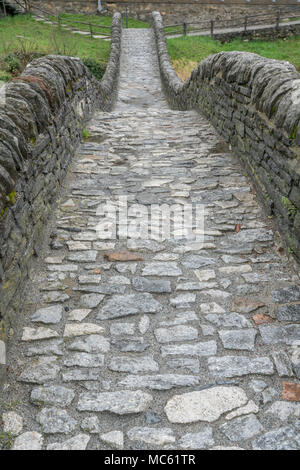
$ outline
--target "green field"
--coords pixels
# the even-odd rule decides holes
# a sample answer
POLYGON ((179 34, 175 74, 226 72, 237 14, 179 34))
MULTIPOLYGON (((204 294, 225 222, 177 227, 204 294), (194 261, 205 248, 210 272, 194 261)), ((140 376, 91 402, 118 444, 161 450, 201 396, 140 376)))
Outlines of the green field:
POLYGON ((0 80, 7 81, 11 78, 20 74, 28 62, 37 57, 49 54, 67 55, 79 57, 85 61, 94 74, 99 78, 103 75, 109 57, 110 49, 110 42, 99 39, 74 34, 61 28, 35 21, 31 16, 19 15, 21 16, 8 17, 0 19, 0 80))
MULTIPOLYGON (((106 16, 92 15, 76 14, 72 14, 64 13, 59 16, 61 23, 73 29, 78 29, 82 31, 90 31, 90 26, 83 23, 88 23, 92 25, 93 34, 107 34, 107 28, 103 28, 103 26, 111 26, 112 22, 112 17, 106 16)), ((132 18, 128 18, 128 28, 148 28, 149 24, 132 18)), ((57 21, 57 17, 51 17, 51 19, 57 21)), ((123 26, 126 26, 125 22, 125 18, 123 18, 123 26)))
POLYGON ((285 39, 271 41, 257 40, 253 40, 245 41, 241 39, 236 39, 231 42, 223 44, 219 41, 214 40, 209 37, 191 36, 187 37, 180 37, 167 39, 167 45, 173 66, 183 81, 187 79, 194 68, 204 59, 210 55, 223 51, 244 51, 256 53, 262 56, 269 58, 288 61, 294 65, 299 72, 300 70, 300 36, 292 37, 285 39))

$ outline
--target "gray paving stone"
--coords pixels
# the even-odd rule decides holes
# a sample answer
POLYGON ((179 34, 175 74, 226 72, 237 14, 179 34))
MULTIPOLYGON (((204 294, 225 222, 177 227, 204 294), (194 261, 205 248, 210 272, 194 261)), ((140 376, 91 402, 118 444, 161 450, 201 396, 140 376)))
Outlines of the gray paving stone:
POLYGON ((127 388, 146 388, 160 390, 166 390, 170 389, 174 387, 182 387, 195 386, 200 382, 198 377, 189 375, 167 374, 161 374, 159 375, 145 375, 147 376, 139 375, 129 375, 120 381, 119 386, 127 388))
POLYGON ((212 323, 217 326, 220 326, 224 328, 228 327, 228 328, 232 327, 241 328, 248 328, 252 326, 249 320, 248 320, 242 315, 232 312, 234 313, 223 314, 219 315, 217 314, 213 314, 205 315, 205 319, 211 323, 212 323))
POLYGON ((124 390, 116 392, 105 392, 99 393, 91 392, 81 393, 77 407, 78 411, 92 411, 97 412, 108 411, 115 414, 122 415, 142 412, 147 409, 152 401, 152 396, 148 393, 137 390, 133 391, 124 390))
POLYGON ((76 450, 86 450, 88 444, 90 440, 90 436, 86 434, 79 434, 75 436, 62 442, 58 442, 50 444, 47 446, 47 450, 66 451, 71 450, 75 451, 76 450))
POLYGON ((100 335, 95 334, 85 337, 81 337, 75 340, 66 347, 70 350, 79 351, 89 353, 107 353, 110 349, 110 343, 109 339, 100 335))
POLYGON ((121 372, 130 372, 136 374, 143 372, 156 372, 159 370, 159 366, 157 362, 153 360, 153 358, 149 356, 132 357, 128 356, 120 356, 111 358, 107 366, 111 370, 121 372))
POLYGON ((257 332, 255 329, 245 329, 241 330, 219 330, 218 333, 225 349, 245 350, 254 351, 254 347, 255 339, 257 332))
POLYGON ((280 306, 275 312, 276 318, 280 321, 290 321, 290 322, 294 321, 295 322, 300 321, 300 304, 291 304, 293 305, 288 305, 280 306))
POLYGON ((272 357, 274 361, 278 374, 280 377, 289 376, 289 377, 293 376, 293 374, 292 365, 290 360, 288 354, 283 351, 275 351, 272 353, 272 357))
POLYGON ((40 343, 37 343, 33 345, 28 347, 24 354, 29 357, 43 355, 41 356, 47 355, 45 356, 50 355, 55 354, 53 355, 61 356, 64 354, 62 349, 63 341, 62 339, 57 339, 51 340, 52 339, 48 340, 44 340, 40 343))
POLYGON ((208 356, 214 356, 217 352, 217 345, 216 341, 212 340, 210 341, 187 344, 161 346, 161 354, 163 358, 169 355, 173 355, 186 356, 184 355, 201 357, 208 356))
POLYGON ((173 443, 177 440, 176 439, 171 428, 160 428, 140 427, 136 427, 129 430, 127 434, 128 438, 133 441, 139 441, 144 442, 152 446, 162 446, 166 444, 173 443))
POLYGON ((182 263, 186 268, 193 269, 197 269, 206 266, 212 265, 216 262, 214 258, 205 257, 198 255, 194 255, 194 254, 186 257, 182 263))
POLYGON ((41 426, 44 433, 49 434, 63 433, 66 434, 71 432, 75 430, 77 423, 66 411, 55 407, 48 408, 44 408, 37 414, 36 419, 41 426))
POLYGON ((97 416, 93 416, 83 419, 83 421, 81 423, 81 429, 86 432, 88 432, 92 434, 98 434, 100 431, 100 427, 99 420, 97 416))
POLYGON ((197 339, 198 335, 198 330, 191 326, 181 325, 177 325, 179 326, 175 326, 167 328, 157 328, 154 332, 156 339, 159 343, 180 342, 192 340, 197 339))
POLYGON ((27 364, 24 370, 21 374, 18 379, 20 382, 24 382, 41 384, 57 379, 60 368, 56 363, 56 357, 54 358, 50 356, 43 356, 38 358, 27 364))
POLYGON ((218 377, 228 377, 241 376, 251 374, 273 375, 274 369, 272 361, 267 357, 256 357, 252 358, 245 356, 225 356, 223 357, 210 357, 208 360, 208 365, 209 371, 213 376, 218 377))
POLYGON ((254 414, 249 415, 245 416, 234 419, 229 422, 224 424, 220 426, 220 430, 225 434, 228 439, 234 442, 243 441, 243 440, 250 439, 259 434, 263 432, 264 428, 254 414))
POLYGON ((284 343, 290 345, 296 344, 299 340, 300 336, 300 325, 296 324, 291 325, 279 325, 281 326, 273 325, 260 325, 259 330, 262 337, 263 342, 268 345, 284 343))
POLYGON ((161 311, 162 306, 151 294, 147 293, 141 294, 132 294, 120 296, 116 295, 111 297, 102 308, 98 314, 97 319, 102 320, 108 319, 119 318, 124 316, 133 315, 140 313, 155 313, 161 311))
POLYGON ((75 397, 75 392, 68 388, 58 385, 47 385, 45 386, 37 387, 33 388, 30 398, 31 402, 38 405, 43 404, 43 405, 64 406, 69 406, 72 402, 75 397))
POLYGON ((147 263, 144 268, 142 272, 143 277, 144 276, 163 276, 167 277, 169 276, 174 277, 180 276, 182 273, 181 269, 178 266, 176 262, 154 262, 152 263, 147 263))
POLYGON ((215 442, 213 438, 212 428, 206 426, 201 432, 195 433, 190 433, 183 435, 179 441, 179 446, 183 449, 193 450, 202 449, 206 449, 214 445, 215 442))
POLYGON ((56 305, 58 306, 53 306, 45 308, 40 309, 30 316, 31 321, 36 322, 48 324, 56 324, 60 322, 62 318, 63 307, 60 305, 56 305))
POLYGON ((272 296, 272 299, 274 302, 287 303, 293 302, 300 301, 300 289, 299 287, 294 285, 294 286, 285 287, 271 292, 272 296))
POLYGON ((299 450, 300 444, 300 421, 298 420, 293 424, 286 426, 281 427, 267 432, 253 441, 252 446, 254 450, 299 450))
POLYGON ((136 277, 132 279, 132 284, 134 288, 138 291, 142 292, 157 293, 170 293, 171 291, 171 286, 170 281, 158 280, 150 280, 146 278, 142 277, 136 277))
POLYGON ((27 431, 16 438, 13 445, 12 450, 41 450, 43 445, 43 438, 42 434, 39 433, 34 431, 27 431))
POLYGON ((63 364, 68 367, 72 367, 76 366, 81 367, 102 367, 104 364, 104 355, 102 354, 97 353, 75 352, 75 353, 67 355, 64 360, 63 364))

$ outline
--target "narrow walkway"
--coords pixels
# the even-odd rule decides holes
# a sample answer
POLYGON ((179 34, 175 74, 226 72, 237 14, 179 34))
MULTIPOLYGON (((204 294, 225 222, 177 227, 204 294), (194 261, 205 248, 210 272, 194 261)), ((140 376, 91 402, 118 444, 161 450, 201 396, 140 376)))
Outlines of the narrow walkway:
MULTIPOLYGON (((300 365, 299 282, 273 233, 270 220, 264 216, 243 170, 208 122, 193 111, 181 112, 170 110, 162 94, 151 30, 124 30, 119 100, 114 113, 96 113, 88 128, 92 137, 79 148, 68 174, 63 192, 49 225, 49 237, 28 291, 24 309, 20 313, 23 324, 16 329, 10 354, 8 379, 1 401, 5 431, 13 432, 2 439, 2 445, 13 443, 13 448, 78 449, 197 449, 208 448, 277 449, 300 449, 300 424, 299 381, 300 365), (98 208, 106 202, 125 205, 124 195, 128 197, 128 215, 134 232, 135 209, 145 212, 153 204, 200 204, 206 207, 204 246, 199 249, 198 240, 171 237, 164 241, 149 239, 100 239, 96 229, 104 213, 98 208), (118 260, 118 250, 130 250, 132 259, 118 260)), ((158 231, 159 225, 154 223, 153 232, 158 231)), ((118 229, 125 229, 122 221, 118 229)), ((113 222, 113 209, 109 220, 113 222)))

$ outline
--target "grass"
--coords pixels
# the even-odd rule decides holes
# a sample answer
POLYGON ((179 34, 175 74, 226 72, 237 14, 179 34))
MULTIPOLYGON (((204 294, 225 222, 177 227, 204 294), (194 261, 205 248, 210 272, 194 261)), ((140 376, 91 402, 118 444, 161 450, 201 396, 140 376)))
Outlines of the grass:
MULTIPOLYGON (((100 26, 111 26, 112 22, 112 17, 106 16, 92 15, 76 14, 72 14, 64 13, 59 16, 61 23, 73 29, 79 29, 83 31, 90 31, 89 25, 83 24, 79 24, 76 22, 90 23, 93 25, 98 25, 92 27, 93 31, 93 34, 109 34, 109 30, 100 26)), ((148 28, 149 24, 139 20, 128 18, 128 28, 148 28)), ((57 21, 56 17, 52 16, 51 19, 57 21)), ((123 25, 125 28, 125 18, 123 18, 123 25)))
POLYGON ((7 81, 13 77, 18 76, 29 62, 35 58, 50 54, 66 55, 80 57, 99 79, 103 74, 108 60, 110 51, 110 42, 99 39, 77 35, 56 26, 46 24, 36 21, 29 15, 21 15, 19 16, 0 18, 0 80, 7 81))
POLYGON ((210 37, 191 36, 187 37, 180 37, 167 39, 167 45, 173 66, 180 77, 183 81, 187 79, 194 68, 204 59, 210 55, 223 51, 243 51, 252 52, 268 58, 288 61, 294 65, 299 72, 300 70, 300 36, 291 37, 287 39, 280 39, 272 41, 258 40, 253 40, 245 41, 241 39, 236 39, 228 43, 223 44, 219 41, 214 40, 210 37))

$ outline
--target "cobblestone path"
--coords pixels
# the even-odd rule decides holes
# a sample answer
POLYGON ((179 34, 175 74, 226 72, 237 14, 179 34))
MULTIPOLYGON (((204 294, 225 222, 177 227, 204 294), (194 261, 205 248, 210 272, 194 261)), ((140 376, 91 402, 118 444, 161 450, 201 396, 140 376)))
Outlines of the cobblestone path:
POLYGON ((265 216, 241 167, 209 123, 195 112, 170 111, 162 93, 151 30, 124 30, 119 100, 114 113, 96 113, 89 125, 91 137, 79 147, 68 174, 63 191, 49 225, 49 238, 28 290, 24 308, 20 315, 23 323, 15 332, 10 352, 8 380, 1 398, 4 436, 2 446, 12 444, 14 449, 236 449, 300 449, 300 297, 299 280, 272 229, 272 221, 265 216), (96 228, 101 216, 98 209, 106 200, 118 205, 120 196, 128 196, 128 208, 135 202, 150 210, 151 204, 200 204, 206 207, 204 244, 200 250, 192 240, 177 237, 162 241, 150 239, 100 239, 96 228), (118 252, 126 250, 131 254, 122 261, 118 252))

